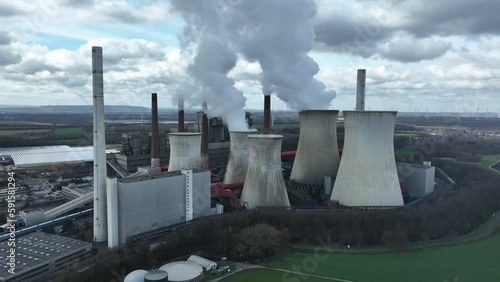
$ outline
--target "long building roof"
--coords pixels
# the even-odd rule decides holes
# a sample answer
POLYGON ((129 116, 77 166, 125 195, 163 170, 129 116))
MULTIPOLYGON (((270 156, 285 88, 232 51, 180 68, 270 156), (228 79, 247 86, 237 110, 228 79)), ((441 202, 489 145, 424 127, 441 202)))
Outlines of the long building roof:
MULTIPOLYGON (((14 161, 16 166, 29 166, 45 164, 50 164, 70 162, 79 162, 92 161, 94 157, 93 146, 76 147, 72 147, 64 145, 60 145, 56 146, 45 146, 23 147, 0 148, 0 155, 4 155, 11 156, 14 161)), ((106 150, 106 153, 117 153, 117 150, 106 150)))

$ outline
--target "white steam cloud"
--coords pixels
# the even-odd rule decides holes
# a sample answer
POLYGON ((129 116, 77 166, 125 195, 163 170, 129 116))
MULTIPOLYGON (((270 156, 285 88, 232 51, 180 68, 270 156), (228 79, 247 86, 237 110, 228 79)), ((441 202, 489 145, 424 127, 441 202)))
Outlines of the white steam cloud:
MULTIPOLYGON (((208 103, 211 109, 210 114, 222 116, 231 129, 232 119, 240 119, 244 122, 243 108, 245 101, 243 93, 234 87, 234 81, 226 75, 235 66, 238 52, 249 62, 258 62, 262 68, 261 78, 262 92, 266 95, 275 94, 293 110, 327 109, 336 95, 334 91, 326 90, 324 84, 315 78, 320 66, 307 54, 313 49, 314 30, 312 21, 316 13, 316 6, 313 0, 172 0, 173 7, 181 13, 187 24, 180 39, 184 49, 192 48, 196 55, 188 70, 189 74, 202 85, 202 96, 208 103)), ((237 127, 242 122, 234 122, 237 127)))

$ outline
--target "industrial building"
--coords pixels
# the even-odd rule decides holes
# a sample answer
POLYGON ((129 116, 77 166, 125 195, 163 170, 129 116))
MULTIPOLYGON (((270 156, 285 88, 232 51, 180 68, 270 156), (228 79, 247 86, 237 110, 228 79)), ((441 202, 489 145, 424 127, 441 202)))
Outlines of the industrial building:
POLYGON ((393 143, 396 112, 384 111, 344 111, 345 138, 342 158, 330 199, 340 205, 352 207, 390 207, 403 206, 404 204, 400 189, 395 160, 393 143))
POLYGON ((131 236, 200 217, 210 215, 211 204, 210 191, 210 171, 194 170, 157 173, 145 176, 115 179, 109 179, 108 184, 108 201, 109 231, 108 246, 112 248, 123 246, 131 236))
POLYGON ((435 176, 435 167, 431 166, 431 162, 424 162, 424 165, 417 164, 401 163, 397 163, 397 169, 401 186, 406 188, 409 194, 414 197, 420 198, 434 192, 435 176))
POLYGON ((192 255, 186 260, 189 262, 195 263, 199 265, 204 269, 208 271, 213 270, 217 268, 217 263, 216 263, 212 261, 196 255, 192 255))
POLYGON ((19 212, 19 214, 26 227, 33 226, 43 222, 47 221, 47 219, 44 214, 44 211, 41 209, 30 209, 26 210, 23 210, 19 212))
POLYGON ((299 113, 300 123, 300 133, 298 146, 290 177, 289 186, 291 188, 309 190, 322 190, 324 186, 324 177, 327 176, 335 178, 339 167, 340 160, 338 151, 337 136, 337 121, 338 111, 321 110, 309 111, 303 111, 299 113))
POLYGON ((90 257, 92 253, 92 244, 74 239, 46 233, 42 232, 36 232, 16 237, 16 270, 14 274, 9 273, 7 265, 8 260, 7 255, 9 254, 8 250, 13 247, 8 246, 8 241, 0 242, 0 259, 3 267, 0 267, 0 281, 29 281, 32 279, 45 276, 51 273, 65 268, 75 263, 90 257))

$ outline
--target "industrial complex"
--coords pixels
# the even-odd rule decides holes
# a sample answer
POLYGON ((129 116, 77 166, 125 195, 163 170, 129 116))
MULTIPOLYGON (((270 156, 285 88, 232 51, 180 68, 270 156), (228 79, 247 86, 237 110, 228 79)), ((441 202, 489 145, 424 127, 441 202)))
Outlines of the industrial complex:
MULTIPOLYGON (((20 213, 19 220, 26 226, 35 226, 64 215, 78 207, 93 204, 93 240, 95 244, 105 245, 113 249, 127 247, 140 238, 150 238, 146 234, 162 234, 176 226, 209 216, 240 210, 268 207, 292 208, 289 191, 302 191, 317 192, 324 196, 321 204, 326 208, 399 208, 404 206, 403 194, 408 193, 415 197, 424 197, 434 191, 435 168, 429 163, 420 165, 395 163, 393 141, 397 112, 364 111, 364 71, 358 72, 358 98, 356 111, 343 111, 342 115, 336 110, 307 110, 299 113, 300 131, 297 151, 282 152, 283 135, 273 134, 270 124, 270 96, 264 96, 264 124, 260 133, 249 125, 249 130, 228 131, 219 118, 209 119, 205 111, 199 112, 195 126, 185 126, 183 104, 179 103, 177 131, 166 134, 158 130, 158 98, 156 93, 151 94, 152 108, 151 133, 146 136, 130 133, 124 134, 122 152, 106 156, 104 117, 102 47, 92 47, 92 67, 94 108, 93 185, 66 185, 61 194, 72 200, 49 211, 27 210, 20 213), (284 177, 282 161, 285 157, 294 161, 289 179, 284 177), (345 131, 344 146, 339 148, 337 140, 337 127, 341 120, 345 131), (224 163, 223 173, 217 175, 215 164, 224 163), (115 171, 108 175, 109 170, 115 171)), ((153 271, 138 270, 129 274, 124 281, 200 281, 204 269, 214 268, 212 262, 197 256, 187 261, 169 263, 153 271)), ((91 244, 70 242, 64 244, 64 252, 54 247, 56 238, 38 238, 43 233, 29 233, 18 239, 27 244, 26 248, 44 248, 43 254, 53 252, 60 253, 62 262, 87 256, 91 250, 91 244), (44 240, 47 247, 39 243, 44 240)), ((25 270, 37 276, 47 268, 57 269, 60 262, 34 257, 27 258, 25 270)), ((20 278, 4 274, 2 282, 20 278)))

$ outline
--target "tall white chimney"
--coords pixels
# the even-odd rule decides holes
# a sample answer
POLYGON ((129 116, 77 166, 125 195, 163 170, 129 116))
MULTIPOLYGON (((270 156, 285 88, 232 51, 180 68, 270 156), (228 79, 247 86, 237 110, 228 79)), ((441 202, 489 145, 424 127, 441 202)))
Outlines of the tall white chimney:
POLYGON ((104 110, 103 83, 103 64, 102 47, 92 46, 92 68, 93 90, 93 135, 94 157, 94 232, 94 242, 103 242, 107 241, 107 208, 106 185, 107 178, 106 163, 106 154, 104 110))
POLYGON ((356 110, 359 111, 364 111, 365 109, 365 96, 366 76, 366 69, 358 69, 357 72, 357 83, 356 104, 356 110))

